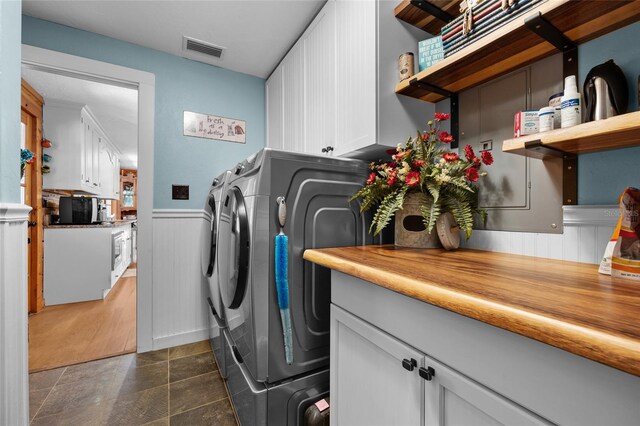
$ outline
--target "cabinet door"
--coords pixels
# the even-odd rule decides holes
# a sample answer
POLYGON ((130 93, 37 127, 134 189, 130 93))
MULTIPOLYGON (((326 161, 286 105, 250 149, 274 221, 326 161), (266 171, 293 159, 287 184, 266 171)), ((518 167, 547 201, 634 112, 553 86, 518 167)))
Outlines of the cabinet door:
POLYGON ((113 199, 115 200, 119 200, 120 188, 120 158, 114 152, 114 157, 115 161, 113 175, 112 180, 113 178, 113 199))
POLYGON ((99 159, 100 151, 100 146, 102 143, 102 135, 95 128, 93 133, 92 148, 92 162, 91 160, 92 174, 91 172, 92 179, 91 184, 95 191, 100 191, 100 163, 99 159))
POLYGON ((403 360, 420 362, 423 356, 419 352, 367 323, 332 304, 331 309, 331 390, 331 425, 417 425, 421 424, 423 402, 422 398, 424 383, 417 374, 417 365, 411 372, 403 367, 403 360))
POLYGON ((524 408, 497 394, 457 372, 426 356, 423 361, 425 367, 431 367, 435 373, 430 381, 425 381, 425 426, 472 425, 476 426, 495 425, 549 425, 549 423, 524 408))
POLYGON ((331 146, 335 148, 335 131, 336 109, 335 94, 336 90, 335 81, 335 2, 329 1, 312 23, 303 37, 304 67, 304 94, 305 104, 304 151, 311 154, 322 154, 322 149, 331 146))
POLYGON ((283 76, 283 106, 282 149, 289 151, 303 152, 304 148, 304 98, 303 75, 303 54, 302 43, 298 42, 291 50, 285 58, 282 64, 283 76))
POLYGON ((367 1, 336 0, 336 67, 337 97, 336 110, 337 114, 336 155, 347 153, 376 143, 376 1, 367 1))
POLYGON ((82 184, 85 186, 90 187, 93 179, 92 172, 93 174, 93 168, 92 164, 93 160, 93 149, 94 129, 93 124, 85 116, 84 121, 84 125, 85 131, 83 145, 82 167, 83 173, 83 180, 82 184))
POLYGON ((282 82, 283 73, 282 66, 278 66, 266 83, 266 98, 267 120, 267 146, 276 149, 282 149, 283 139, 283 80, 282 82))

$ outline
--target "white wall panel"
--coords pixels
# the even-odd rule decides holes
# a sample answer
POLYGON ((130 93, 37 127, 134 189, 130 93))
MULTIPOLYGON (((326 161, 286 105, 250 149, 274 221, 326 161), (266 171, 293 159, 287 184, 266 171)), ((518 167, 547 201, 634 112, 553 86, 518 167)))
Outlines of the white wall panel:
POLYGON ((30 207, 17 204, 0 204, 0 370, 0 425, 28 425, 29 400, 28 393, 28 325, 27 302, 27 228, 26 223, 30 207))
POLYGON ((605 247, 610 238, 618 219, 618 206, 564 206, 564 225, 563 234, 529 233, 483 230, 475 230, 470 240, 462 243, 464 247, 485 250, 588 263, 599 264, 603 255, 605 247))
POLYGON ((208 338, 208 323, 206 297, 206 291, 201 270, 201 244, 203 235, 207 230, 205 211, 197 210, 154 210, 153 227, 153 348, 157 349, 202 340, 208 338))

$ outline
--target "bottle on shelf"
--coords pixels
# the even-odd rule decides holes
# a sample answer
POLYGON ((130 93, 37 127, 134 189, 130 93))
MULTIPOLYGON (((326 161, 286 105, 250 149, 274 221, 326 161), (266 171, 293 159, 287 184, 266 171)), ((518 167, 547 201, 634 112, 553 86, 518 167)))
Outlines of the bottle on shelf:
POLYGON ((582 114, 581 105, 581 95, 577 92, 576 75, 570 75, 565 78, 565 83, 564 94, 561 99, 561 128, 571 127, 581 123, 582 114))

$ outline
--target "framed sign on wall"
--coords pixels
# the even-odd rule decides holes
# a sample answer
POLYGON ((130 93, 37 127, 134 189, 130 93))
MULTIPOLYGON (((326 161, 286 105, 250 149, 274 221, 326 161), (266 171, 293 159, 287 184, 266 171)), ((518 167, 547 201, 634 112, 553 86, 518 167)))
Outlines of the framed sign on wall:
POLYGON ((227 141, 237 143, 246 143, 246 121, 235 119, 199 113, 184 111, 184 135, 188 136, 227 141))

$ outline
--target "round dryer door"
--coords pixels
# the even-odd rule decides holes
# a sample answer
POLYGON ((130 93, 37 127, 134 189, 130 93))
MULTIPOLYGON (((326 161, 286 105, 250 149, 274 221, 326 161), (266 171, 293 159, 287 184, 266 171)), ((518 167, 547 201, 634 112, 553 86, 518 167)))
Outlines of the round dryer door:
POLYGON ((223 302, 228 309, 235 309, 239 307, 243 299, 248 282, 249 262, 249 225, 245 202, 241 190, 237 187, 231 187, 223 200, 218 231, 219 235, 218 244, 218 263, 220 282, 220 291, 223 302))

